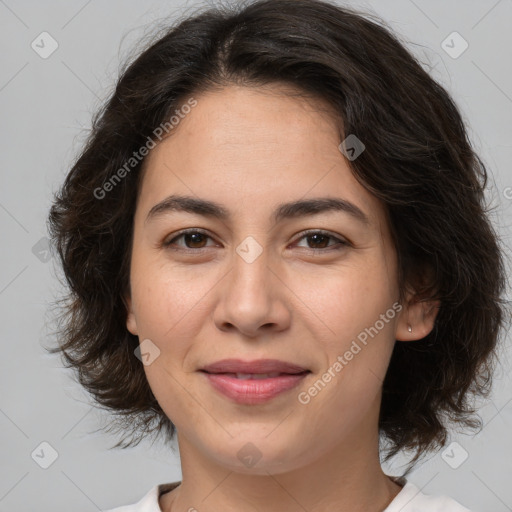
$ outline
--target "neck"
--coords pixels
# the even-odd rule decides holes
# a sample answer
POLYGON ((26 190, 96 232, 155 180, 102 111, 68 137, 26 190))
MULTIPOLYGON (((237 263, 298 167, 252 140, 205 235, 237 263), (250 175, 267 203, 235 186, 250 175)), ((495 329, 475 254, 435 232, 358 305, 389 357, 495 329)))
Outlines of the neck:
POLYGON ((379 458, 377 429, 368 427, 375 424, 366 418, 365 422, 330 450, 308 464, 285 471, 259 470, 259 474, 241 473, 206 456, 182 434, 178 436, 183 478, 180 486, 162 497, 161 506, 164 512, 176 512, 197 510, 203 512, 211 512, 221 510, 228 512, 240 512, 260 510, 267 512, 281 512, 285 510, 292 512, 325 512, 335 510, 342 512, 382 512, 402 489, 382 471, 379 458))

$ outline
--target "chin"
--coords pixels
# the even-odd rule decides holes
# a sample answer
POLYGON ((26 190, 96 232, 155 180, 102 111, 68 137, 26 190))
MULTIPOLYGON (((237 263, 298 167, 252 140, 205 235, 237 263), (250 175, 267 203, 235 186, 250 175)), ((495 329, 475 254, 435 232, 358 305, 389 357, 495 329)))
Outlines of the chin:
MULTIPOLYGON (((228 445, 219 450, 211 452, 217 463, 236 473, 266 476, 270 474, 276 474, 288 472, 307 463, 304 459, 305 453, 297 448, 303 444, 295 442, 290 436, 278 437, 277 432, 273 439, 266 433, 257 435, 246 433, 246 435, 240 435, 229 441, 228 445)), ((311 454, 310 449, 305 452, 311 454)))

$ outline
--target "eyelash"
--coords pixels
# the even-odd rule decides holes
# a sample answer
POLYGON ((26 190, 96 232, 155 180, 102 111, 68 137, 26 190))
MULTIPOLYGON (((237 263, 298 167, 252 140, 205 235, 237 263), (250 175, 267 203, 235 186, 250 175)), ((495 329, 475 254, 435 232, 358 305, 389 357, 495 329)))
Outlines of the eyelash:
MULTIPOLYGON (((343 239, 336 237, 328 232, 321 230, 309 230, 301 233, 301 236, 295 241, 299 241, 313 235, 321 235, 332 239, 338 242, 338 244, 334 244, 329 247, 317 249, 311 248, 304 248, 310 251, 317 252, 325 252, 333 250, 338 251, 343 249, 351 245, 349 242, 343 239)), ((204 249, 208 249, 208 247, 196 248, 197 249, 189 248, 184 249, 182 248, 173 247, 174 242, 185 235, 190 234, 201 234, 211 239, 213 239, 204 231, 197 228, 184 230, 180 232, 170 240, 162 244, 163 246, 172 250, 187 253, 197 253, 204 249)))

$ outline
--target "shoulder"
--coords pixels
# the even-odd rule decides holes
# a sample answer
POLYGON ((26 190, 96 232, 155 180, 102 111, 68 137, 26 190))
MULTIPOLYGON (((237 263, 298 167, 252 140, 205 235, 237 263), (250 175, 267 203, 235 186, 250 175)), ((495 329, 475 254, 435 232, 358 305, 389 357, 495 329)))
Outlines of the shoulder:
POLYGON ((168 483, 156 485, 153 487, 136 503, 106 510, 103 512, 161 512, 159 504, 159 499, 160 495, 173 489, 178 486, 181 482, 174 482, 172 483, 168 483))
POLYGON ((406 482, 401 492, 397 495, 391 504, 383 512, 472 512, 450 497, 443 495, 437 496, 425 494, 415 485, 410 482, 406 482))

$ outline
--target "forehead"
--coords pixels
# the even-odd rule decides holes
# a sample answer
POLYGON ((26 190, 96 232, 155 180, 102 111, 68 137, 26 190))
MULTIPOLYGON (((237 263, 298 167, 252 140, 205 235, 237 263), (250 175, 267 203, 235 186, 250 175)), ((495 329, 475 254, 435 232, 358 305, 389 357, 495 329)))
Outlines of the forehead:
POLYGON ((341 141, 339 123, 326 103, 316 99, 302 97, 298 91, 285 86, 273 86, 258 88, 232 86, 194 96, 198 104, 182 117, 169 136, 151 150, 144 163, 144 176, 140 193, 141 206, 147 211, 167 195, 178 193, 206 198, 221 204, 233 205, 236 211, 251 203, 260 206, 311 197, 326 196, 341 197, 349 200, 366 213, 376 227, 383 221, 384 207, 354 177, 346 159, 338 149, 341 141))

